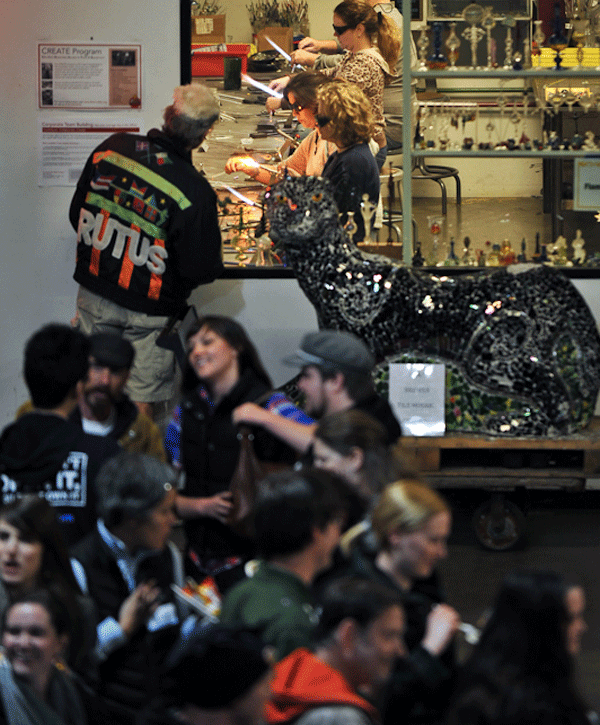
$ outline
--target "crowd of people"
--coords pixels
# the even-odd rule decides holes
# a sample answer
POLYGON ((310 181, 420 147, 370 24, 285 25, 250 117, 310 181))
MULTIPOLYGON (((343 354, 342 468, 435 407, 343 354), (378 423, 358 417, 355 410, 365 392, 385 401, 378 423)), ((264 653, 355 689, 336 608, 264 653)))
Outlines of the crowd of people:
MULTIPOLYGON (((91 154, 77 186, 69 216, 77 233, 77 313, 71 324, 49 323, 33 333, 25 345, 23 371, 29 395, 0 437, 0 725, 287 725, 396 725, 399 721, 415 725, 582 725, 590 719, 573 681, 573 664, 585 629, 583 588, 550 571, 513 572, 504 582, 471 656, 459 667, 455 644, 462 617, 445 599, 436 565, 446 557, 453 516, 446 500, 425 484, 403 455, 400 423, 373 383, 374 356, 361 339, 337 329, 310 332, 283 362, 299 372, 287 392, 276 390, 247 331, 233 318, 207 314, 185 327, 182 384, 172 416, 163 433, 153 419, 156 404, 173 395, 173 353, 157 343, 173 317, 183 318, 190 290, 217 277, 222 269, 215 193, 188 158, 218 118, 218 105, 207 88, 199 85, 178 87, 161 131, 111 136, 91 154), (246 512, 241 522, 239 480, 243 480, 246 512), (257 466, 240 466, 251 453, 257 466), (207 601, 193 586, 211 591, 207 601)), ((333 10, 334 33, 344 54, 327 74, 302 73, 283 82, 286 98, 298 119, 314 130, 287 163, 290 173, 323 173, 338 187, 340 211, 352 211, 353 180, 374 200, 378 193, 376 156, 385 152, 383 89, 402 51, 386 5, 345 0, 333 10)), ((335 49, 307 38, 300 52, 335 49)))
POLYGON ((130 345, 112 332, 89 337, 67 325, 48 324, 31 336, 25 351, 26 379, 31 397, 0 438, 0 471, 4 495, 0 512, 0 721, 15 725, 154 725, 180 722, 249 725, 268 723, 391 725, 401 720, 420 725, 509 725, 515 722, 588 723, 588 711, 573 682, 573 664, 585 629, 583 588, 550 571, 516 571, 505 579, 472 654, 459 666, 455 647, 461 614, 445 601, 437 566, 445 556, 453 518, 447 501, 423 482, 402 455, 401 429, 386 401, 372 387, 373 356, 359 338, 339 331, 309 332, 286 362, 301 369, 298 384, 304 408, 274 388, 246 331, 233 319, 212 315, 198 319, 187 332, 187 360, 180 402, 159 446, 153 421, 146 421, 147 436, 136 436, 138 413, 123 389, 135 354, 130 345), (234 506, 231 485, 241 449, 238 425, 250 426, 256 456, 275 468, 255 486, 249 527, 241 531, 230 517, 234 506), (218 593, 219 609, 199 611, 182 595, 191 578, 218 593))

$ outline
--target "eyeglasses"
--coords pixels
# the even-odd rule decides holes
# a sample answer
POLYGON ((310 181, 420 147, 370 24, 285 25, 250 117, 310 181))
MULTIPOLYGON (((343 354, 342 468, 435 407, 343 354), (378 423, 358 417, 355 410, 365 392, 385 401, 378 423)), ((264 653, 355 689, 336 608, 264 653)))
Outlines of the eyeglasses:
POLYGON ((303 110, 304 106, 297 102, 296 102, 292 104, 290 103, 291 110, 297 113, 303 110))
POLYGON ((346 32, 348 30, 352 28, 353 27, 349 25, 345 25, 337 26, 334 23, 332 26, 334 33, 340 36, 346 32))
POLYGON ((317 123, 319 127, 322 127, 326 125, 331 121, 330 117, 323 115, 319 115, 318 113, 315 117, 317 123))

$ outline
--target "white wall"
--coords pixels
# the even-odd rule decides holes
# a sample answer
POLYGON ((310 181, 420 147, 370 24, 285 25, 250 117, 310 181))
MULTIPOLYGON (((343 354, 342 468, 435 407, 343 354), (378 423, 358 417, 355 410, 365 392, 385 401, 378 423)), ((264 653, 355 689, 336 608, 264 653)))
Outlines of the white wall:
POLYGON ((67 321, 73 316, 76 287, 72 279, 75 247, 74 234, 66 217, 73 188, 38 188, 37 183, 37 124, 40 117, 51 117, 52 111, 38 111, 36 90, 38 42, 99 42, 141 43, 143 70, 142 87, 144 108, 142 112, 130 111, 132 118, 142 116, 147 129, 158 122, 163 108, 169 103, 172 89, 179 83, 179 0, 98 0, 92 3, 73 0, 38 0, 34 3, 0 0, 0 88, 2 97, 0 172, 2 191, 0 195, 0 247, 2 251, 0 286, 0 332, 2 343, 0 355, 0 425, 8 420, 25 394, 20 375, 23 344, 32 331, 51 320, 67 321))

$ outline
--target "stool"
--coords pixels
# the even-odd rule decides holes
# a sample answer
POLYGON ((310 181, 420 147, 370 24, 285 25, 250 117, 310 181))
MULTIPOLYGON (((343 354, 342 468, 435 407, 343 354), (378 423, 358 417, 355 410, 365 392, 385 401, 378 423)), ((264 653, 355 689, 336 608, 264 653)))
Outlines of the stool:
MULTIPOLYGON (((381 220, 381 228, 388 226, 389 230, 393 229, 397 237, 398 241, 402 241, 402 233, 398 223, 403 221, 403 193, 402 182, 403 178, 402 159, 402 155, 398 153, 392 161, 388 156, 385 166, 381 169, 380 176, 380 202, 389 196, 390 184, 391 183, 395 192, 397 189, 397 196, 400 206, 400 211, 387 209, 383 205, 381 220)), ((418 230, 416 222, 413 215, 412 221, 413 229, 413 243, 416 243, 418 239, 418 230)))
POLYGON ((442 179, 452 177, 454 178, 456 185, 456 201, 457 205, 461 205, 461 184, 458 169, 451 167, 439 165, 427 165, 424 157, 420 156, 413 159, 412 168, 412 178, 417 180, 428 179, 434 180, 439 184, 442 196, 442 214, 447 215, 447 193, 445 185, 442 179), (416 170, 421 173, 415 173, 416 170))

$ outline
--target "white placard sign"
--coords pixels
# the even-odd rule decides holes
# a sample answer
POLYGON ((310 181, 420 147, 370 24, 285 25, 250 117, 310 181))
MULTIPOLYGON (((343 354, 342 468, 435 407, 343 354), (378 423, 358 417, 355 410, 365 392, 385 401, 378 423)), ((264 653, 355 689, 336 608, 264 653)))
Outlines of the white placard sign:
POLYGON ((402 427, 403 434, 417 436, 439 436, 445 434, 445 365, 424 363, 391 363, 389 367, 389 402, 402 427))
POLYGON ((574 159, 574 193, 573 208, 577 211, 600 211, 600 156, 574 159))

